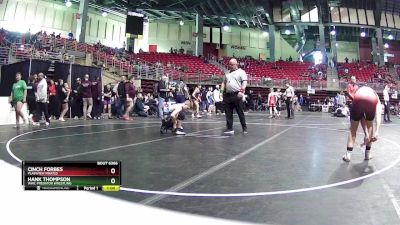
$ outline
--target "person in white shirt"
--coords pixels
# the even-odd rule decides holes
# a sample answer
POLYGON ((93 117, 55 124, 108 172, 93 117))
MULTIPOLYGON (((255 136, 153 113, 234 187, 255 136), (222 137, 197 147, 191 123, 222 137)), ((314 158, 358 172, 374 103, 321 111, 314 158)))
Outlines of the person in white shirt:
POLYGON ((334 115, 336 117, 348 117, 350 114, 349 108, 345 105, 343 106, 341 106, 335 110, 334 115))
POLYGON ((211 115, 214 110, 215 112, 215 100, 213 96, 213 91, 212 87, 209 87, 208 91, 206 95, 207 100, 208 104, 208 115, 211 115))
POLYGON ((340 92, 340 93, 338 97, 338 103, 339 107, 345 106, 346 102, 346 98, 343 92, 344 91, 340 92))
POLYGON ((216 87, 213 92, 213 96, 215 103, 215 108, 216 108, 215 110, 216 114, 219 114, 219 112, 224 113, 224 110, 222 102, 222 96, 220 90, 219 85, 216 85, 216 87))
MULTIPOLYGON (((41 121, 40 120, 42 116, 42 113, 44 113, 46 121, 46 126, 49 126, 50 123, 48 109, 48 87, 47 82, 43 73, 39 73, 38 76, 38 80, 39 82, 36 91, 35 95, 37 104, 36 115, 37 121, 41 121)), ((38 126, 41 124, 38 122, 34 122, 33 124, 34 126, 38 126)))
POLYGON ((384 121, 387 122, 393 122, 390 119, 390 102, 389 89, 390 91, 389 85, 385 85, 385 87, 383 91, 384 103, 384 121))
POLYGON ((294 96, 294 88, 288 83, 286 83, 286 86, 287 88, 284 94, 286 98, 286 101, 287 117, 285 118, 289 119, 293 119, 294 117, 294 111, 292 105, 292 99, 294 96))

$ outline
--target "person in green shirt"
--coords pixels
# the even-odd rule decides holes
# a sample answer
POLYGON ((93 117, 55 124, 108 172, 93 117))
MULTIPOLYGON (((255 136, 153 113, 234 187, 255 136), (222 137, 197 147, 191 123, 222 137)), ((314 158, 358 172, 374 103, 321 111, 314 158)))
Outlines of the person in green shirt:
POLYGON ((19 120, 20 118, 24 120, 26 124, 28 119, 24 118, 24 116, 22 110, 23 105, 26 101, 27 91, 27 86, 25 81, 21 79, 22 77, 21 73, 17 71, 16 76, 16 81, 13 85, 10 97, 9 98, 10 103, 15 107, 16 116, 16 120, 17 128, 19 125, 19 120))

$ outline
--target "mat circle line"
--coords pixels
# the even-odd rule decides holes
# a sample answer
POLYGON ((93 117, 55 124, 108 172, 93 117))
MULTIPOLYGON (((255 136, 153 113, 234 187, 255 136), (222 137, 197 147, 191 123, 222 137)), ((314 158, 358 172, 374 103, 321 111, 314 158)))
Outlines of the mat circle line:
MULTIPOLYGON (((265 196, 278 195, 299 193, 320 190, 340 186, 359 181, 378 175, 394 167, 400 163, 400 153, 399 157, 389 165, 381 169, 369 174, 359 177, 339 182, 311 187, 294 189, 277 191, 259 192, 237 193, 203 193, 177 192, 159 191, 155 191, 140 189, 130 188, 121 186, 120 190, 124 191, 144 194, 163 195, 175 196, 190 197, 212 197, 216 198, 218 197, 223 198, 231 197, 248 197, 265 196)), ((62 127, 43 129, 27 132, 16 136, 12 138, 7 142, 6 147, 8 154, 21 164, 22 160, 13 153, 10 148, 10 144, 16 139, 20 137, 25 135, 48 130, 57 129, 62 129, 76 127, 82 127, 96 125, 110 125, 115 124, 113 123, 106 124, 97 124, 81 125, 62 127)), ((380 139, 390 143, 394 145, 400 150, 400 145, 393 141, 386 138, 380 137, 380 139)), ((308 127, 311 129, 320 129, 317 127, 308 127)), ((131 123, 134 124, 144 124, 142 123, 131 123)), ((270 124, 273 125, 280 125, 276 124, 270 124)), ((282 125, 285 126, 291 126, 289 125, 282 125)), ((120 123, 115 123, 116 124, 122 124, 120 123)))

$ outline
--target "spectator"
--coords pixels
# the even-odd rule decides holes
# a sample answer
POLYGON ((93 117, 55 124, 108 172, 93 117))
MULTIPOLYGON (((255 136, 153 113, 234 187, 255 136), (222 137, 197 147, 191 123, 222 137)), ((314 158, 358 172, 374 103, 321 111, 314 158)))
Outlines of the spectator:
POLYGON ((161 120, 163 117, 163 108, 166 101, 169 95, 170 90, 169 88, 168 81, 168 77, 165 75, 163 75, 161 79, 158 83, 157 89, 158 95, 158 116, 161 120))
POLYGON ((193 112, 192 117, 202 118, 199 112, 200 111, 201 93, 201 85, 197 85, 194 90, 191 96, 194 106, 194 114, 193 112))
POLYGON ((133 76, 132 78, 129 82, 129 80, 126 80, 125 85, 126 103, 126 108, 125 113, 123 117, 124 120, 132 120, 132 118, 130 118, 130 114, 134 106, 136 98, 136 89, 133 83, 134 79, 133 76))
POLYGON ((213 96, 213 91, 212 87, 209 87, 208 90, 206 97, 207 99, 208 111, 208 115, 211 115, 214 110, 215 112, 215 100, 213 96))
POLYGON ((302 94, 300 94, 299 101, 300 106, 304 106, 305 104, 305 99, 302 94))
POLYGON ((51 81, 50 79, 50 85, 48 86, 49 100, 49 114, 51 119, 54 119, 59 117, 60 111, 60 105, 57 96, 57 87, 52 79, 51 81))
POLYGON ((222 103, 222 95, 220 90, 219 85, 216 85, 216 87, 213 92, 213 96, 215 103, 215 110, 216 114, 219 114, 219 112, 224 113, 224 111, 222 103))
POLYGON ((339 107, 335 110, 334 115, 336 117, 348 117, 350 114, 349 108, 348 107, 344 105, 344 106, 339 107))
POLYGON ((22 81, 22 76, 20 72, 16 72, 16 82, 13 84, 11 93, 9 98, 9 102, 14 106, 16 114, 16 128, 19 128, 19 123, 20 119, 24 120, 25 124, 28 124, 28 120, 24 117, 22 110, 23 105, 26 101, 27 93, 27 87, 26 83, 23 79, 22 81))
POLYGON ((386 84, 384 90, 383 89, 384 105, 384 122, 389 122, 387 123, 393 122, 390 119, 390 97, 389 92, 390 88, 389 85, 386 84))
POLYGON ((207 87, 203 87, 201 90, 201 110, 199 111, 207 112, 208 108, 207 93, 208 92, 206 88, 207 87))
POLYGON ((148 117, 148 111, 150 107, 145 105, 143 100, 143 96, 142 93, 139 93, 135 102, 134 109, 133 111, 140 117, 148 117))
POLYGON ((121 75, 121 80, 118 84, 114 86, 114 90, 112 91, 116 94, 115 98, 115 102, 116 114, 117 118, 122 118, 124 114, 124 110, 126 107, 126 98, 125 85, 127 78, 124 74, 122 77, 121 75))
POLYGON ((59 86, 63 85, 62 86, 61 90, 61 94, 57 97, 62 100, 61 102, 62 106, 62 110, 60 115, 59 120, 60 121, 64 122, 65 121, 64 118, 65 114, 69 111, 68 110, 69 99, 71 91, 69 87, 68 83, 64 83, 59 86))
POLYGON ((80 78, 78 78, 77 77, 75 86, 73 89, 73 102, 72 107, 73 115, 74 119, 78 119, 83 116, 82 115, 83 104, 82 95, 82 83, 80 78))
POLYGON ((110 120, 111 116, 111 101, 112 93, 111 84, 107 84, 104 88, 103 95, 104 100, 103 101, 104 108, 103 113, 107 113, 110 120))
POLYGON ((340 107, 344 107, 346 104, 346 98, 342 90, 339 95, 338 102, 338 106, 340 107))
POLYGON ((92 82, 91 83, 91 88, 93 104, 93 109, 92 114, 94 119, 100 119, 101 115, 102 108, 101 103, 101 84, 100 77, 96 77, 94 81, 92 82))
POLYGON ((35 96, 36 96, 37 107, 36 114, 36 120, 38 121, 33 123, 34 126, 39 126, 40 124, 39 122, 42 116, 43 113, 46 121, 45 125, 49 127, 50 122, 48 110, 48 86, 45 77, 43 73, 39 73, 38 78, 39 83, 38 84, 35 96))
POLYGON ((188 99, 189 93, 188 95, 188 90, 186 85, 183 81, 183 77, 181 77, 179 82, 175 85, 175 99, 176 103, 183 103, 188 99))
POLYGON ((156 100, 155 100, 153 95, 149 95, 149 96, 146 102, 145 103, 146 106, 149 106, 148 115, 157 115, 158 108, 157 105, 158 104, 156 100))
POLYGON ((85 121, 87 117, 91 119, 92 119, 91 113, 92 111, 93 105, 92 92, 92 88, 91 90, 92 83, 89 79, 89 75, 87 73, 84 77, 84 81, 82 83, 82 91, 83 109, 83 113, 84 119, 85 121))
POLYGON ((29 112, 29 118, 33 119, 33 118, 36 113, 35 114, 36 106, 36 100, 35 95, 37 87, 38 82, 37 81, 37 74, 35 74, 31 76, 28 83, 27 92, 27 101, 29 112))

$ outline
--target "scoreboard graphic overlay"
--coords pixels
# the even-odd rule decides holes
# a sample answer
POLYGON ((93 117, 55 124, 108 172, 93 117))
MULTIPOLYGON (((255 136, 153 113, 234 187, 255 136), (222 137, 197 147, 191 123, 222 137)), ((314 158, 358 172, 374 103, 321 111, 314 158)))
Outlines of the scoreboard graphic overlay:
POLYGON ((121 184, 121 161, 24 161, 22 165, 22 181, 25 190, 76 190, 99 191, 119 191, 121 184))

